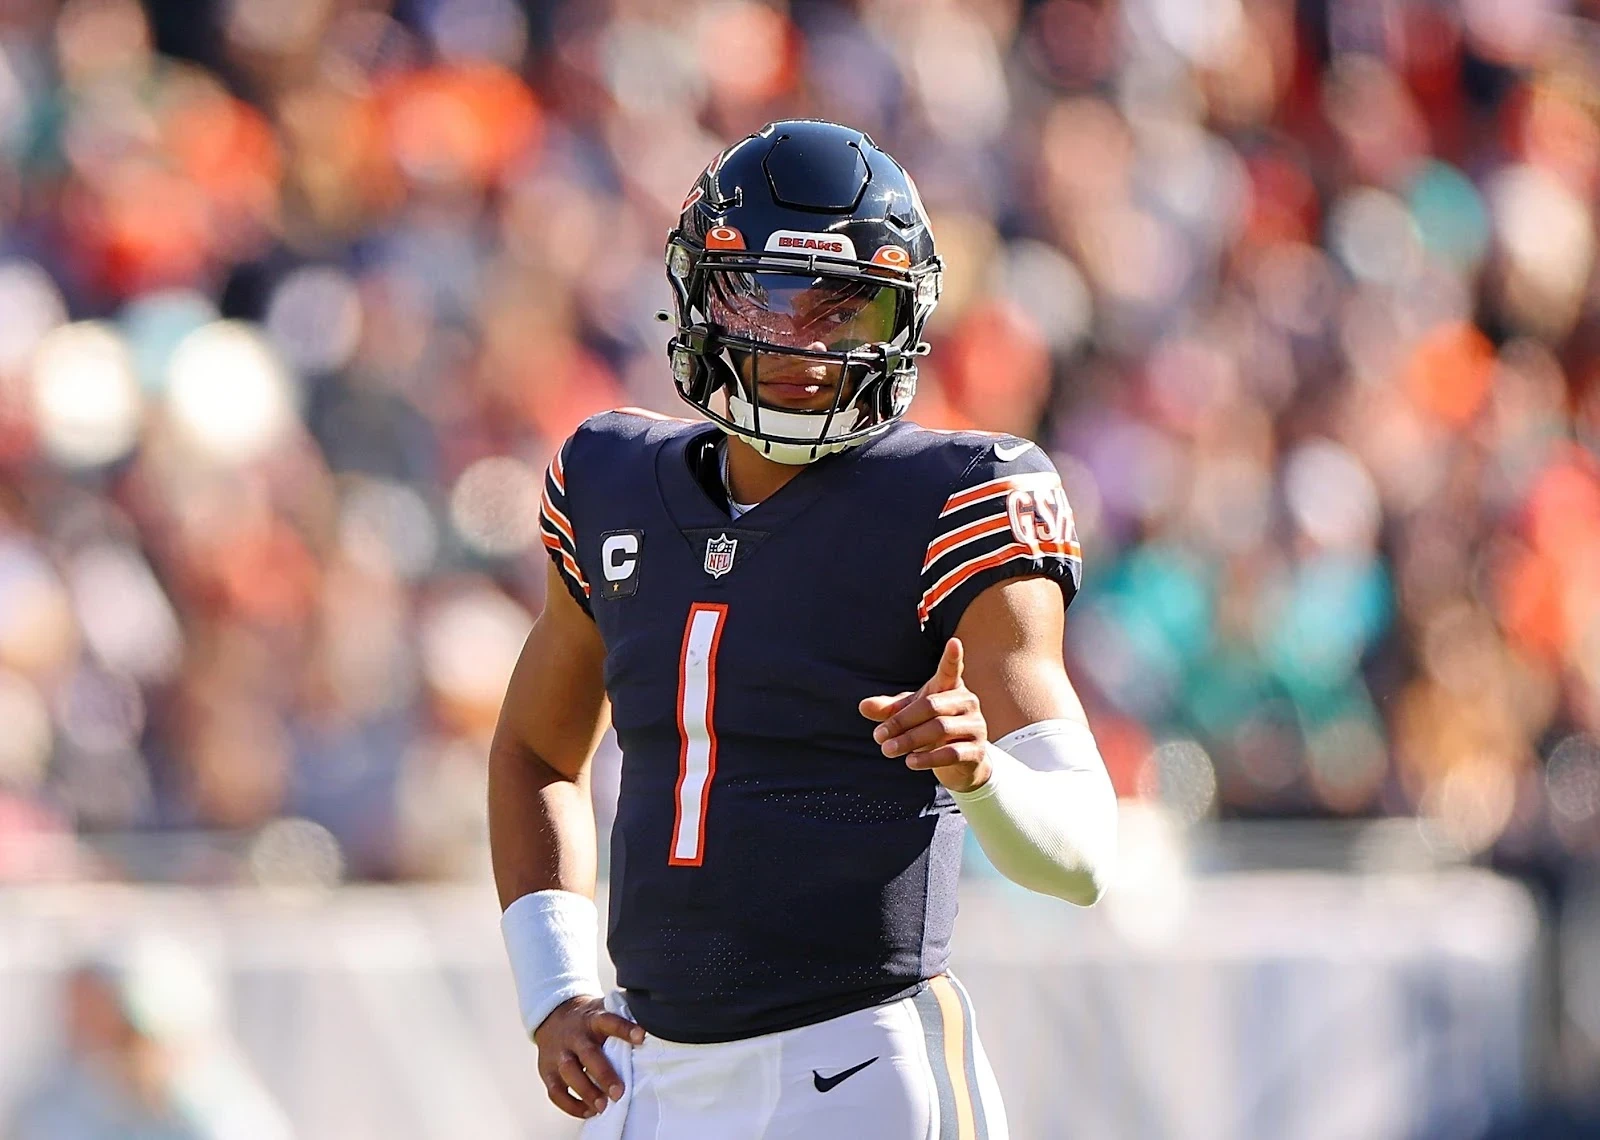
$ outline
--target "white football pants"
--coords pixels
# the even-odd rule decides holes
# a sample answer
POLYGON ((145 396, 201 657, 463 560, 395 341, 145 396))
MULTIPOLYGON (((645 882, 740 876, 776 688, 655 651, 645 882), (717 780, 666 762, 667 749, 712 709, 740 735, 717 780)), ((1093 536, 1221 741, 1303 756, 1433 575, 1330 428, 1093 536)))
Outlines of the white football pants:
MULTIPOLYGON (((627 1088, 623 1098, 584 1125, 581 1140, 1008 1140, 1008 1131, 996 1081, 976 1034, 971 1004, 964 989, 949 975, 940 975, 918 995, 804 1027, 731 1042, 699 1045, 668 1042, 652 1036, 636 1047, 610 1037, 604 1048, 627 1088)), ((627 1017, 628 1010, 620 993, 612 992, 607 1006, 627 1017)))

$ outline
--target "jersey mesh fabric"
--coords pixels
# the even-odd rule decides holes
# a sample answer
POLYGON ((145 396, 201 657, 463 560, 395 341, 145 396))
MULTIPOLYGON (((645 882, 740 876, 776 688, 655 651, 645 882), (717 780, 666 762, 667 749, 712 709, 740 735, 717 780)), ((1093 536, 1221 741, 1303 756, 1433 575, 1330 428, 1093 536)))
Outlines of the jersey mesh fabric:
MULTIPOLYGON (((703 423, 618 411, 591 419, 564 445, 546 480, 546 545, 570 591, 587 603, 605 646, 604 677, 624 763, 611 842, 608 947, 635 1017, 653 1035, 678 1042, 721 1042, 813 1023, 906 994, 948 967, 964 822, 947 790, 932 776, 883 757, 857 705, 866 696, 915 689, 932 674, 942 646, 930 639, 986 582, 1017 573, 1047 573, 1073 588, 1077 579, 1065 550, 1025 561, 977 538, 966 549, 1007 558, 946 588, 919 622, 919 600, 962 560, 924 566, 930 547, 949 530, 1005 511, 1008 498, 985 493, 941 517, 952 497, 1013 472, 996 469, 993 436, 935 433, 902 422, 857 449, 824 458, 735 520, 713 467, 718 431, 703 423), (629 535, 628 590, 611 590, 603 551, 609 536, 629 535), (698 657, 689 648, 696 628, 704 633, 698 657)), ((1036 488, 1019 497, 1019 526, 1059 525, 1059 481, 1040 504, 1036 488)), ((1008 465, 1019 475, 1055 477, 1041 455, 1008 465)))

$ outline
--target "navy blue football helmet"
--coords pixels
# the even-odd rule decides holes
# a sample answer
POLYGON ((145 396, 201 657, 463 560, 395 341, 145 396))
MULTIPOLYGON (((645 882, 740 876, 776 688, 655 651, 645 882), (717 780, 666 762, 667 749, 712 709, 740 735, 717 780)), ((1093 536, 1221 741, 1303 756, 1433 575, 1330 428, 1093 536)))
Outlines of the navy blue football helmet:
POLYGON ((925 210, 910 176, 864 133, 821 120, 788 120, 770 124, 719 154, 692 187, 666 248, 667 274, 674 293, 676 331, 667 348, 678 393, 701 413, 776 461, 798 465, 858 444, 884 430, 905 413, 915 392, 918 357, 928 351, 921 334, 941 292, 941 267, 925 210), (833 399, 823 407, 779 407, 760 399, 762 361, 772 370, 775 356, 827 365, 833 399))

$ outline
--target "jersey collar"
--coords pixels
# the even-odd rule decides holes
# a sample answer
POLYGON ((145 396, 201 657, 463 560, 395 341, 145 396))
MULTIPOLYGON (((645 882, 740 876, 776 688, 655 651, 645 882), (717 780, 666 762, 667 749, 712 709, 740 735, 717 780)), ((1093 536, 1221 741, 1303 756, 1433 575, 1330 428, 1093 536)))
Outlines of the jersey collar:
POLYGON ((714 459, 708 463, 715 489, 704 482, 705 472, 690 457, 706 464, 707 445, 722 431, 716 425, 706 424, 703 430, 689 431, 667 441, 657 456, 657 483, 665 509, 680 532, 718 527, 768 533, 776 532, 813 505, 829 488, 842 484, 863 456, 901 428, 898 424, 856 448, 823 457, 807 465, 798 475, 736 520, 729 518, 726 496, 716 476, 714 459))

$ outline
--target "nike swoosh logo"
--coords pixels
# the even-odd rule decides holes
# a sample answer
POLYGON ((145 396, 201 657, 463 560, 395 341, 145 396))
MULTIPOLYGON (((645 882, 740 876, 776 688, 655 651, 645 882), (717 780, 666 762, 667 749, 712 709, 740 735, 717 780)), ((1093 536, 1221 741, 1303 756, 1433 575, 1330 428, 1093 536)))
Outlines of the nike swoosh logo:
POLYGON ((998 443, 994 445, 994 454, 999 461, 1008 461, 1016 458, 1034 446, 1032 442, 1024 440, 1013 444, 1002 444, 998 443))
POLYGON ((874 1063, 880 1057, 876 1056, 855 1066, 828 1077, 824 1077, 817 1071, 813 1069, 814 1086, 819 1093, 825 1093, 830 1091, 840 1083, 874 1063))

